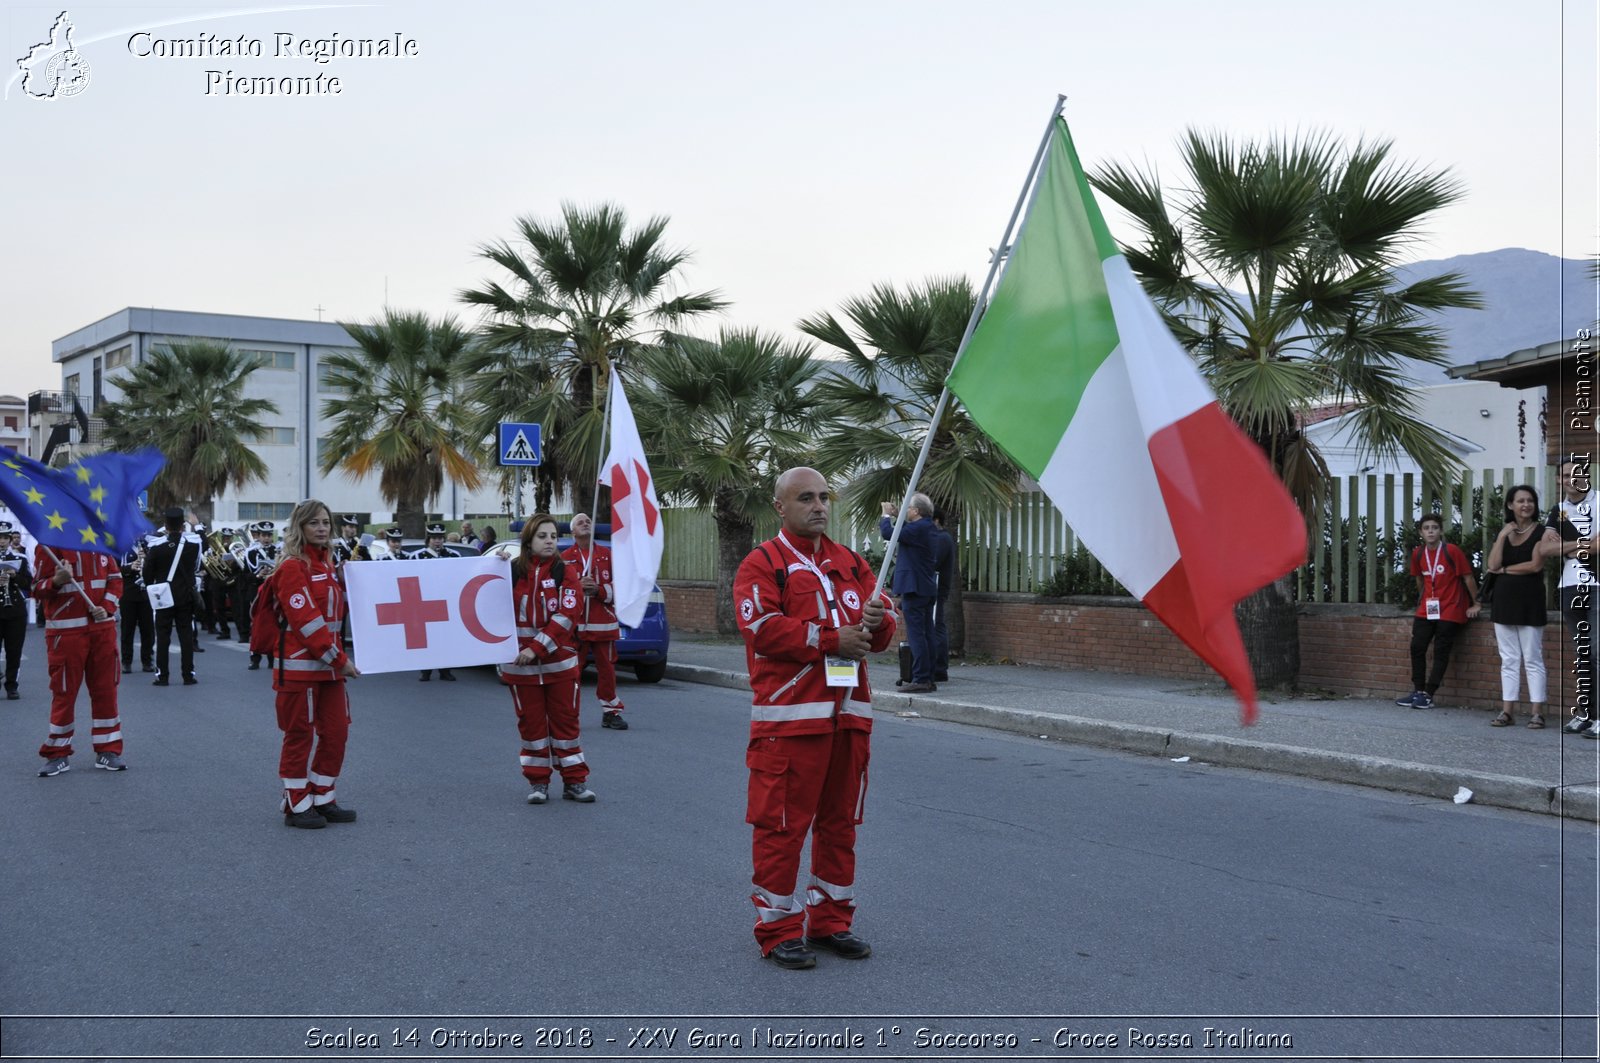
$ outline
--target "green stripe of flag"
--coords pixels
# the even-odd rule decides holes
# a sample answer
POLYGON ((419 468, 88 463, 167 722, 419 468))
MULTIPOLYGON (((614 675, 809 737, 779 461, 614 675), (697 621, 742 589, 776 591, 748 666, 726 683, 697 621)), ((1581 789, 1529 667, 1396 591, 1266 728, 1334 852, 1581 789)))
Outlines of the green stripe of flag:
POLYGON ((1024 223, 991 302, 947 383, 973 417, 1030 474, 1040 476, 1076 412, 1088 382, 1119 342, 1101 262, 1119 253, 1092 194, 1063 119, 1059 120, 1024 223))

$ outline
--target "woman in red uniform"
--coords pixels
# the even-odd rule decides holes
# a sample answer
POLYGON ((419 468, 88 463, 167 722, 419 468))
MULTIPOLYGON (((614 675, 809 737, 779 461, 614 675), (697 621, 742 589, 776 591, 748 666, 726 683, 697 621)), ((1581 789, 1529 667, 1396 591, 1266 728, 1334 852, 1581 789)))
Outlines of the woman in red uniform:
POLYGON ((501 679, 512 691, 522 743, 521 770, 530 784, 529 805, 546 803, 552 770, 561 772, 564 799, 592 803, 596 794, 586 786, 589 769, 579 743, 578 700, 580 665, 576 649, 576 629, 581 608, 582 591, 576 571, 558 557, 558 534, 555 518, 540 512, 526 521, 520 537, 521 552, 511 565, 519 651, 514 663, 499 666, 501 679))
POLYGON ((295 507, 287 527, 281 560, 268 582, 278 615, 277 660, 273 675, 278 723, 283 735, 279 769, 284 793, 281 805, 287 826, 311 829, 357 820, 356 812, 336 804, 335 786, 344 756, 350 718, 344 680, 360 674, 341 646, 340 632, 343 598, 329 551, 332 528, 331 513, 321 501, 307 500, 295 507))

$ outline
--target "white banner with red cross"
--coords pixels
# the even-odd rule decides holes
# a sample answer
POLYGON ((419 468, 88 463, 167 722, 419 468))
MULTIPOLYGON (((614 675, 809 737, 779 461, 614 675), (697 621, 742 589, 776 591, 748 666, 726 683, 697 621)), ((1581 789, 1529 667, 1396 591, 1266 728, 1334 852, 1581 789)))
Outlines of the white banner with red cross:
POLYGON ((355 664, 364 674, 509 663, 518 655, 509 559, 493 555, 473 558, 349 562, 342 566, 348 595, 355 664))

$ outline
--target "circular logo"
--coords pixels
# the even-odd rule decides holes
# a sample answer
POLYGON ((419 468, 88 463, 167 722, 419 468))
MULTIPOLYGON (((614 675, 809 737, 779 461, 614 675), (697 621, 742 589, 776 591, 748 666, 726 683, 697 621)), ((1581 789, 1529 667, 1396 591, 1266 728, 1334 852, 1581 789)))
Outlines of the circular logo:
POLYGON ((54 54, 48 61, 45 72, 47 95, 58 97, 74 96, 87 88, 91 79, 89 65, 77 50, 69 49, 54 54))
POLYGON ((300 593, 296 593, 291 596, 290 601, 291 607, 298 609, 306 607, 307 601, 305 596, 300 593))
POLYGON ((741 603, 740 610, 742 618, 747 622, 753 618, 754 612, 753 600, 746 598, 741 603))
POLYGON ((572 589, 568 588, 563 591, 563 607, 569 609, 575 608, 577 604, 577 599, 576 594, 572 589))
POLYGON ((847 589, 843 594, 842 599, 845 605, 849 608, 853 610, 861 608, 861 600, 855 589, 847 589))

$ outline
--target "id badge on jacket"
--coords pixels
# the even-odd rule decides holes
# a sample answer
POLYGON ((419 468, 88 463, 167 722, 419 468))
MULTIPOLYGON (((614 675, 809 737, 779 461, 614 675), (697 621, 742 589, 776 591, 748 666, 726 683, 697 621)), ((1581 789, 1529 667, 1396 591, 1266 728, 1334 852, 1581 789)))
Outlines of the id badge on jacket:
POLYGON ((1439 598, 1427 598, 1424 603, 1425 607, 1425 616, 1427 620, 1436 621, 1441 618, 1441 603, 1439 598))
POLYGON ((858 684, 859 662, 843 657, 830 655, 825 658, 826 686, 831 687, 855 688, 858 684))

